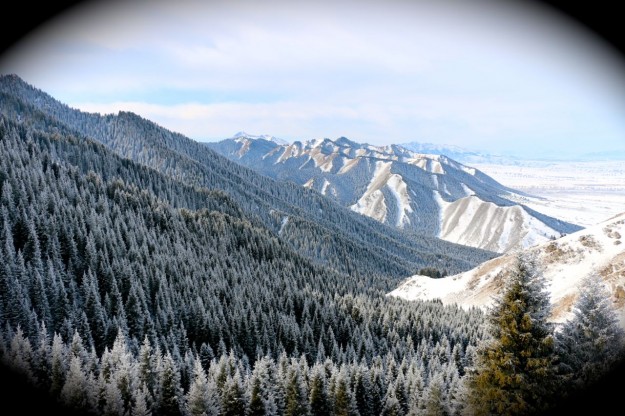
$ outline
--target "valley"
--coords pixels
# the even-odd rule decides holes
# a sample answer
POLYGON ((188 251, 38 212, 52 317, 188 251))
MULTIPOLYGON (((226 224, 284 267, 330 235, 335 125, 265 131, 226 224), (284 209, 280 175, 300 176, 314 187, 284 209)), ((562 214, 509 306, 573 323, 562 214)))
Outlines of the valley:
POLYGON ((536 197, 519 198, 520 202, 544 214, 556 217, 585 227, 593 225, 625 211, 625 161, 607 161, 553 162, 535 162, 527 161, 517 164, 489 164, 475 163, 474 166, 488 174, 503 184, 536 197))
POLYGON ((571 320, 572 305, 579 298, 581 277, 595 270, 605 280, 614 309, 622 316, 624 295, 623 216, 586 229, 532 209, 539 199, 443 155, 418 154, 396 145, 383 147, 359 144, 345 138, 288 144, 269 137, 239 137, 218 145, 229 157, 130 112, 102 115, 72 109, 14 75, 0 76, 0 318, 0 360, 13 377, 43 388, 42 395, 81 414, 246 414, 257 410, 262 414, 316 414, 319 408, 338 414, 420 414, 441 405, 452 414, 462 414, 468 405, 465 387, 471 378, 469 366, 489 338, 488 314, 491 299, 499 294, 517 252, 536 253, 552 288, 555 323, 571 320), (450 276, 435 279, 415 273, 450 276))

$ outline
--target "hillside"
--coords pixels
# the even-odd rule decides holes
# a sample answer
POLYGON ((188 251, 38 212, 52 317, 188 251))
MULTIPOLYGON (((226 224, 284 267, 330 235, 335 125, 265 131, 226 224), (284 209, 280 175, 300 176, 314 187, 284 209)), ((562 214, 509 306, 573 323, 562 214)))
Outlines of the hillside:
MULTIPOLYGON (((553 308, 551 319, 555 322, 562 322, 571 317, 571 307, 577 298, 581 279, 591 273, 598 273, 612 292, 612 299, 620 317, 621 323, 625 328, 625 243, 625 214, 621 214, 604 222, 553 241, 536 246, 526 251, 534 255, 548 283, 553 308)), ((445 304, 457 304, 466 308, 474 306, 483 308, 491 305, 501 288, 503 273, 514 261, 515 255, 509 254, 487 262, 469 271, 440 279, 432 279, 425 276, 414 276, 408 279, 388 295, 409 300, 439 299, 445 304)))
POLYGON ((62 414, 138 414, 189 415, 199 388, 205 396, 206 413, 240 415, 263 409, 274 414, 289 414, 287 407, 302 409, 295 414, 307 414, 307 408, 324 405, 336 414, 357 408, 360 414, 406 413, 425 404, 421 393, 387 405, 385 396, 392 386, 406 392, 417 382, 426 393, 442 386, 428 381, 427 374, 439 373, 450 397, 458 391, 464 357, 483 337, 481 312, 443 306, 436 302, 411 303, 383 296, 396 277, 375 273, 357 274, 357 263, 349 274, 320 263, 292 248, 290 243, 249 215, 226 191, 198 187, 121 156, 19 100, 4 95, 0 126, 0 315, 0 378, 43 402, 49 399, 70 409, 62 414))
MULTIPOLYGON (((434 267, 452 272, 466 270, 496 255, 491 252, 449 243, 431 236, 409 234, 360 215, 313 191, 291 183, 274 180, 231 161, 203 145, 181 135, 167 130, 135 114, 122 112, 117 115, 102 115, 86 113, 68 107, 14 75, 0 76, 1 111, 8 116, 49 131, 64 131, 87 137, 100 142, 120 156, 155 170, 174 180, 190 186, 223 191, 251 223, 266 228, 296 251, 320 264, 328 265, 338 270, 352 274, 378 274, 389 275, 398 279, 412 274, 421 267, 434 267)), ((180 203, 173 198, 169 200, 175 207, 180 203)))

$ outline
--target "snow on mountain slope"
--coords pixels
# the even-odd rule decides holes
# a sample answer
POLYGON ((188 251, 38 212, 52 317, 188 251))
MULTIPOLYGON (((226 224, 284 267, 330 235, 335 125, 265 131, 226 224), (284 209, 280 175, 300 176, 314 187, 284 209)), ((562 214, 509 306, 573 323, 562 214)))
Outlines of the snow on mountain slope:
POLYGON ((498 206, 491 202, 486 202, 472 195, 450 203, 438 198, 441 208, 441 229, 439 235, 441 239, 465 245, 481 247, 496 252, 508 252, 520 247, 529 247, 559 235, 560 233, 527 213, 521 206, 498 206))
POLYGON ((464 165, 443 155, 418 153, 397 145, 377 146, 357 143, 343 137, 336 140, 322 139, 284 144, 261 137, 240 134, 234 138, 206 145, 226 156, 276 179, 290 181, 315 190, 358 212, 382 223, 469 246, 504 252, 546 241, 551 237, 575 231, 581 228, 526 209, 517 202, 527 196, 504 186, 475 168, 464 165))
POLYGON ((411 206, 406 184, 400 175, 391 173, 391 168, 392 162, 377 161, 375 170, 372 178, 365 192, 356 204, 349 206, 352 210, 375 219, 381 222, 386 222, 387 206, 385 197, 382 191, 382 187, 388 189, 394 198, 396 209, 396 221, 394 225, 401 228, 405 224, 410 222, 409 214, 413 212, 411 206))
MULTIPOLYGON (((590 273, 598 273, 610 290, 614 304, 622 324, 625 329, 625 213, 597 225, 531 248, 526 250, 534 255, 547 281, 553 307, 551 321, 562 322, 571 317, 572 313, 571 309, 579 293, 581 280, 590 273)), ((439 299, 445 304, 457 304, 466 308, 477 306, 484 308, 492 305, 494 299, 501 291, 505 270, 511 266, 515 259, 515 254, 511 253, 486 262, 467 272, 439 279, 416 275, 409 278, 388 295, 411 300, 439 299)))

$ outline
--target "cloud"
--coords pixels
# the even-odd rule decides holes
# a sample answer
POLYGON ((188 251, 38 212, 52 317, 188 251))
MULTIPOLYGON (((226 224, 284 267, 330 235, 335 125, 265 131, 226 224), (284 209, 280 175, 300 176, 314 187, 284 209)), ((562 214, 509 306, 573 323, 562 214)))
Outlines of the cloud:
POLYGON ((221 1, 203 2, 103 2, 89 8, 90 3, 43 29, 1 63, 0 71, 14 72, 67 104, 89 111, 113 112, 122 109, 133 111, 166 127, 198 139, 225 138, 240 130, 276 135, 287 139, 346 136, 374 144, 418 140, 495 149, 515 145, 537 150, 567 140, 582 143, 584 138, 594 137, 587 146, 612 145, 625 137, 625 87, 623 67, 601 44, 566 21, 536 7, 481 0, 463 1, 375 1, 345 2, 221 1))

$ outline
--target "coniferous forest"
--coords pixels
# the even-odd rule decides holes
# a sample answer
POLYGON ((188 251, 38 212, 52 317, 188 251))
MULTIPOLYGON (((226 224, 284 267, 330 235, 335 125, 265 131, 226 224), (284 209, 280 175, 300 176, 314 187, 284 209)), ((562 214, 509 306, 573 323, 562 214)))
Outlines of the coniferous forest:
POLYGON ((79 113, 64 107, 12 76, 4 77, 0 125, 0 358, 15 383, 23 383, 57 404, 81 414, 136 415, 388 415, 534 414, 554 410, 554 406, 594 385, 621 358, 623 335, 596 280, 589 278, 572 322, 559 330, 547 322, 549 308, 540 274, 529 259, 521 259, 509 276, 505 294, 491 313, 432 302, 410 302, 385 296, 401 279, 422 269, 458 272, 495 256, 491 253, 388 230, 299 187, 283 185, 242 168, 234 173, 248 177, 246 185, 222 180, 232 163, 205 149, 197 156, 187 141, 141 120, 141 134, 122 123, 135 115, 115 119, 79 113), (107 137, 111 125, 118 130, 107 137))

